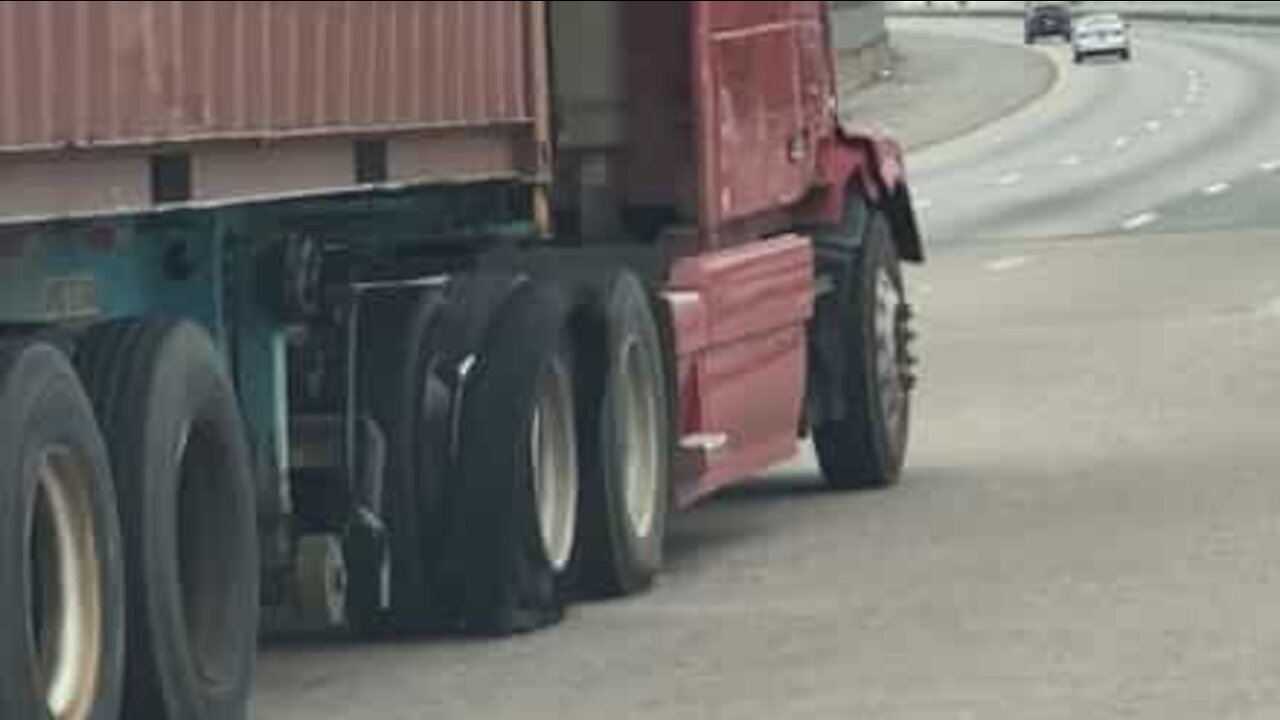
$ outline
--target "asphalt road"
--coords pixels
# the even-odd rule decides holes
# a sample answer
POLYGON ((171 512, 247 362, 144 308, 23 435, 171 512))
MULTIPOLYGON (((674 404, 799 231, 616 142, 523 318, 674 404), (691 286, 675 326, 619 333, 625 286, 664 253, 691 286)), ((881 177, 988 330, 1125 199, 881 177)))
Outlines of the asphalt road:
MULTIPOLYGON (((1274 226, 1280 211, 1265 202, 1231 201, 1236 191, 1260 199, 1276 185, 1265 177, 1280 172, 1280 52, 1280 31, 1199 27, 1137 25, 1134 61, 1131 65, 1103 60, 1080 67, 1071 65, 1068 47, 1051 43, 1039 49, 1061 65, 1061 82, 1044 99, 1017 116, 964 139, 912 157, 911 168, 928 229, 934 242, 1076 235, 1116 232, 1274 226)), ((1004 42, 1022 42, 1017 21, 952 21, 932 19, 900 22, 904 28, 1004 42)))
MULTIPOLYGON (((841 496, 822 493, 808 458, 677 520, 669 571, 656 591, 631 601, 578 608, 560 629, 508 642, 409 641, 382 645, 306 644, 269 648, 261 663, 255 712, 257 720, 609 719, 684 720, 1270 720, 1280 709, 1280 454, 1275 451, 1280 408, 1280 232, 1248 232, 1278 214, 1267 159, 1280 154, 1280 136, 1270 132, 1280 112, 1280 53, 1268 52, 1269 37, 1144 28, 1134 64, 1072 68, 1046 99, 995 127, 911 158, 935 243, 932 263, 909 276, 921 313, 925 367, 909 473, 903 485, 891 492, 841 496), (1213 219, 1215 232, 1158 234, 1198 227, 1213 219)), ((953 33, 1000 36, 1008 27, 966 25, 953 33)))

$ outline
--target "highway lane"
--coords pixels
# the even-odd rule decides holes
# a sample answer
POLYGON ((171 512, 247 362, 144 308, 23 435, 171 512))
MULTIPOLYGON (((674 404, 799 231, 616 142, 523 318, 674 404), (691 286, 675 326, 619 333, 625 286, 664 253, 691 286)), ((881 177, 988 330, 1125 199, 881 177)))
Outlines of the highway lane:
MULTIPOLYGON (((1104 61, 1074 66, 1067 45, 1047 44, 1035 49, 1058 62, 1062 80, 1044 99, 1015 116, 959 140, 916 154, 909 160, 926 227, 935 242, 1086 235, 1111 232, 1266 226, 1275 213, 1264 206, 1225 202, 1205 203, 1204 198, 1224 200, 1241 186, 1251 185, 1280 167, 1280 162, 1280 55, 1280 31, 1140 24, 1135 31, 1135 59, 1132 64, 1104 61)), ((898 21, 904 29, 1018 44, 1022 42, 1017 21, 953 21, 932 19, 898 21)))

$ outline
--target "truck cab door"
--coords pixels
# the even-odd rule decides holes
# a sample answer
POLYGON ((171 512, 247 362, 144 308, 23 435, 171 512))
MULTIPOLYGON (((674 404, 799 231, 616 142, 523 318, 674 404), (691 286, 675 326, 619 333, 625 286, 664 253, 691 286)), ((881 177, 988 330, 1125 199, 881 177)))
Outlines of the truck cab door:
POLYGON ((821 3, 706 1, 693 4, 694 89, 699 125, 698 141, 701 166, 701 223, 713 232, 725 224, 792 206, 808 191, 814 160, 806 142, 806 100, 801 45, 804 41, 805 16, 821 3))

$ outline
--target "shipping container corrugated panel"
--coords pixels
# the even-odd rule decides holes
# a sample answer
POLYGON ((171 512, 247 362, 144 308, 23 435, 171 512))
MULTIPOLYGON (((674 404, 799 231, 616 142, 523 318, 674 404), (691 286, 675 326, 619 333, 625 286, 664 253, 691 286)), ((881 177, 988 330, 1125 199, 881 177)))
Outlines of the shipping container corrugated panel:
POLYGON ((463 2, 280 2, 224 0, 214 2, 44 1, 0 1, 0 151, 195 141, 233 138, 268 139, 294 136, 359 134, 534 123, 539 104, 537 54, 531 46, 539 3, 507 1, 463 2))

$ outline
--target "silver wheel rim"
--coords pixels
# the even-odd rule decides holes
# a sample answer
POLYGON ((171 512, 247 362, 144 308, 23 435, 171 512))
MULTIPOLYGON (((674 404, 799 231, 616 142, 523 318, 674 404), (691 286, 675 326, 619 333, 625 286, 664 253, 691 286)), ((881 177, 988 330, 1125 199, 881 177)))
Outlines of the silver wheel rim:
POLYGON ((657 515, 659 455, 657 394, 656 381, 639 342, 633 339, 624 346, 619 365, 620 400, 619 419, 621 424, 624 501, 632 531, 636 537, 647 538, 652 535, 657 515))
POLYGON ((875 312, 876 373, 882 414, 887 428, 897 428, 902 421, 907 408, 907 392, 902 372, 903 354, 900 344, 901 337, 899 320, 904 299, 897 285, 887 271, 882 269, 876 275, 875 312))
POLYGON ((85 720, 92 709, 101 669, 104 629, 102 625, 103 587, 96 549, 91 472, 68 448, 50 449, 41 461, 35 516, 27 537, 31 563, 31 598, 28 621, 37 657, 32 658, 44 683, 47 710, 54 720, 85 720))
POLYGON ((547 559, 557 573, 567 570, 573 555, 576 532, 579 484, 578 448, 575 421, 573 387, 567 369, 562 362, 557 361, 546 370, 538 380, 531 431, 532 462, 537 510, 541 537, 547 559))

